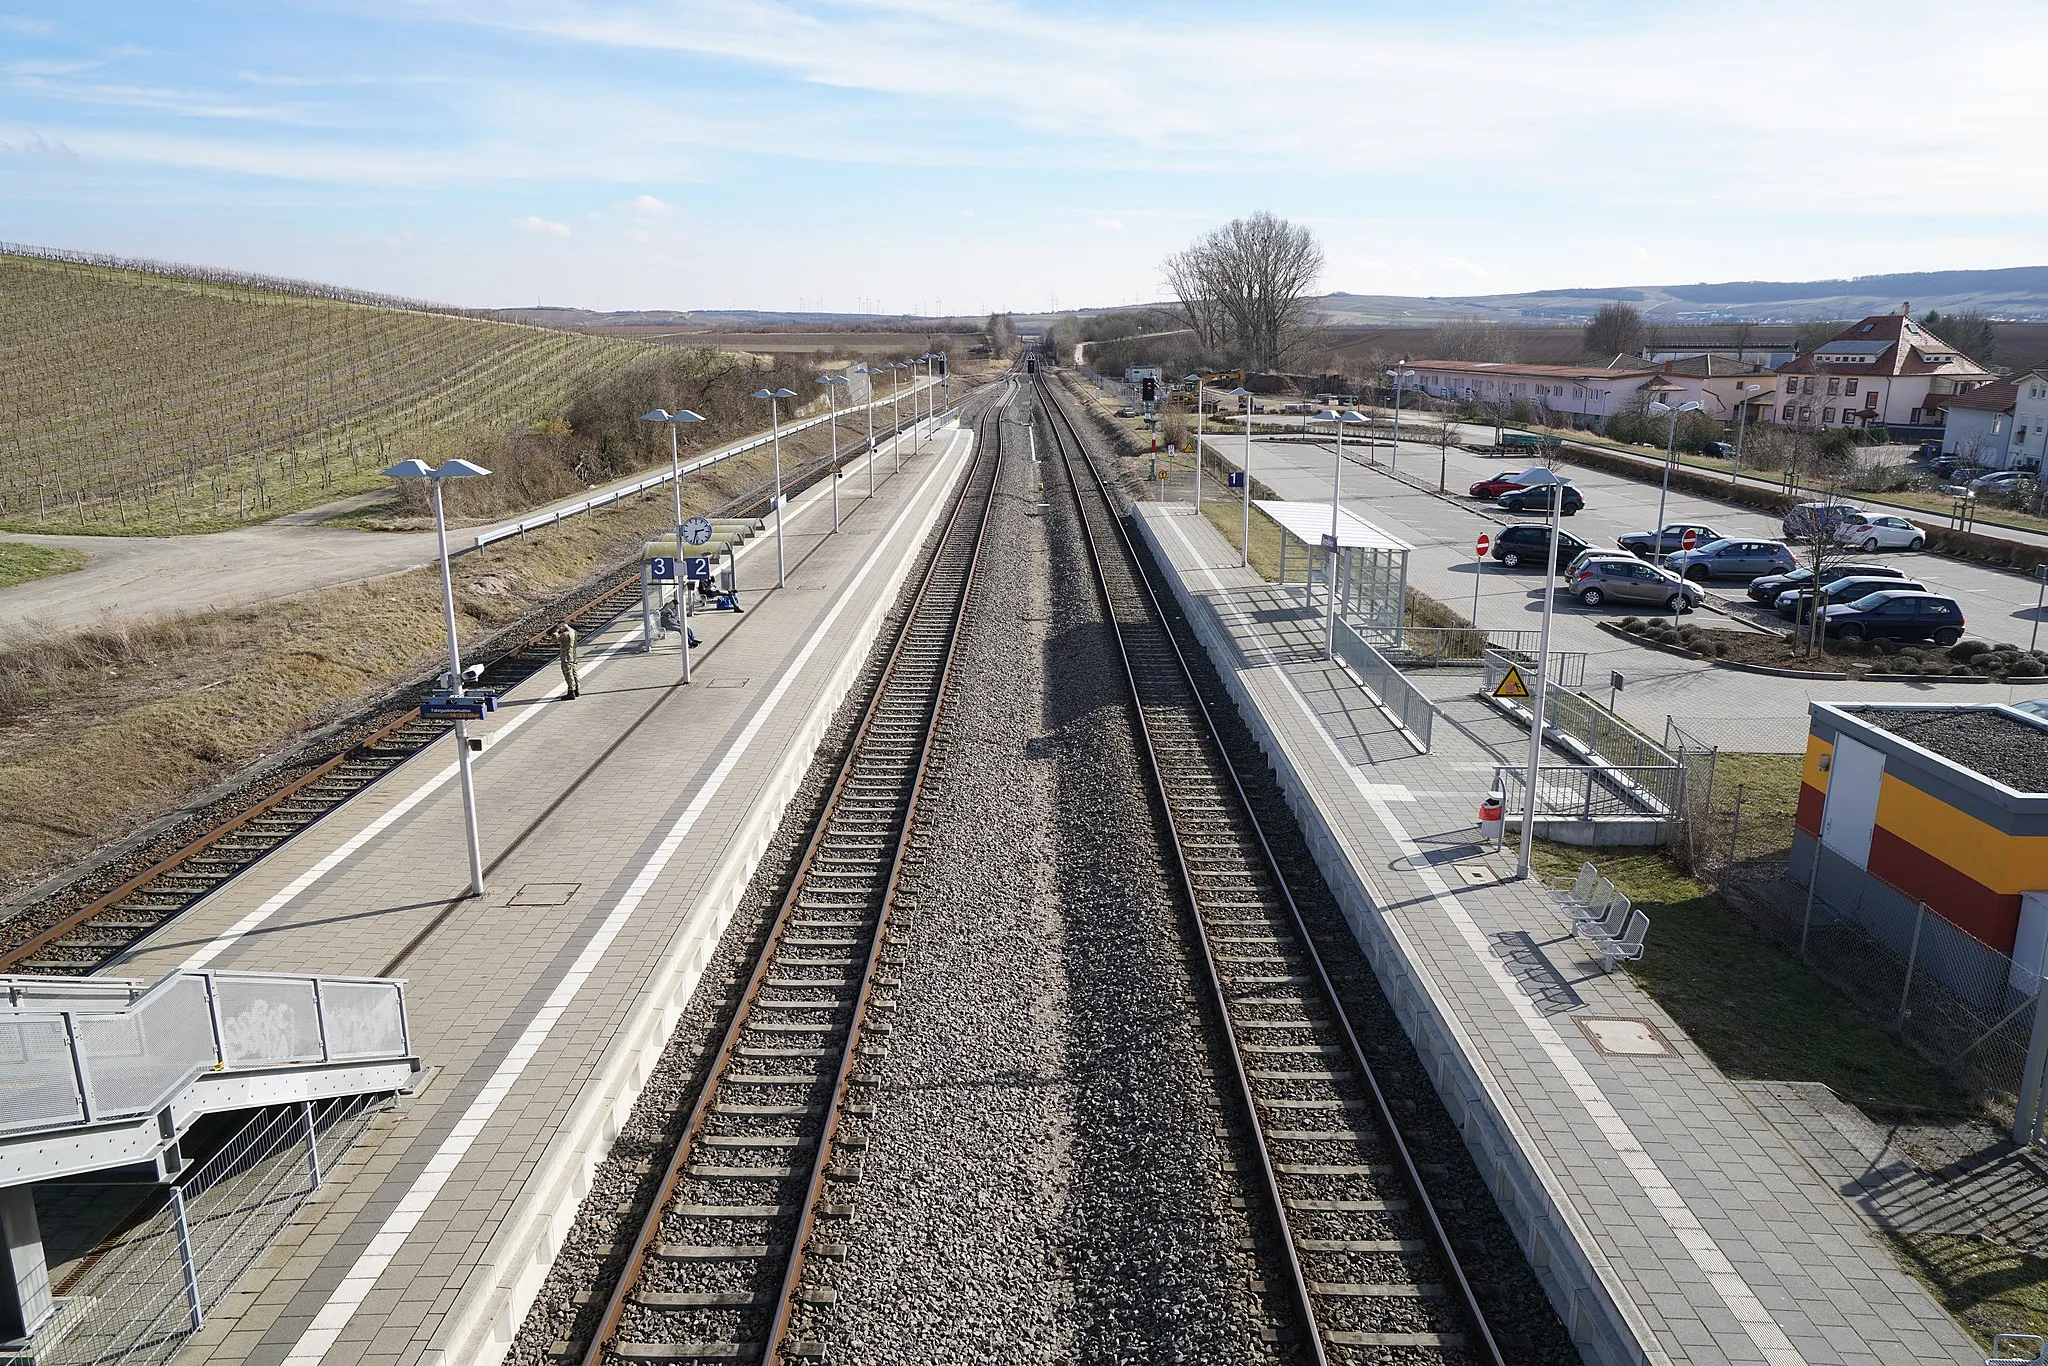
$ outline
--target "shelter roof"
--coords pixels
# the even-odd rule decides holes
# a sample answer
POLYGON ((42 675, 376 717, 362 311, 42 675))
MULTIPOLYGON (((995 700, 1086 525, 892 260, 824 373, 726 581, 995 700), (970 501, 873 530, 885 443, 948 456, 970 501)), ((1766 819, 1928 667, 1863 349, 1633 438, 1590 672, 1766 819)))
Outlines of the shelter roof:
MULTIPOLYGON (((1328 503, 1268 500, 1253 503, 1297 540, 1319 547, 1331 528, 1331 509, 1328 503)), ((1381 528, 1340 508, 1337 518, 1338 547, 1407 552, 1413 549, 1410 544, 1392 536, 1381 528)))

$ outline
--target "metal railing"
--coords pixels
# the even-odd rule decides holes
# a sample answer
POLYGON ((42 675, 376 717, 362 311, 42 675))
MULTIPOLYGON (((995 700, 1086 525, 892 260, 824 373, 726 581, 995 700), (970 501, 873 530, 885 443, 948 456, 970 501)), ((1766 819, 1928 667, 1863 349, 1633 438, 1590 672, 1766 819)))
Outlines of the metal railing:
POLYGON ((1540 645, 1540 630, 1506 630, 1471 627, 1420 627, 1406 624, 1403 634, 1404 654, 1400 657, 1404 667, 1478 666, 1489 649, 1519 660, 1533 660, 1540 645))
POLYGON ((1431 748, 1434 707, 1420 691, 1402 675, 1398 668, 1345 621, 1335 622, 1336 653, 1339 659, 1353 670, 1369 693, 1392 714, 1426 754, 1431 748))
MULTIPOLYGON (((546 514, 475 534, 472 545, 453 552, 459 554, 538 529, 557 525, 564 520, 620 502, 666 484, 679 475, 686 476, 760 448, 772 445, 779 435, 773 431, 747 439, 681 465, 675 472, 665 469, 580 502, 554 509, 546 514)), ((845 414, 829 414, 790 423, 780 428, 779 436, 786 437, 824 425, 832 420, 883 406, 893 400, 879 399, 863 405, 850 406, 845 414)), ((923 380, 895 396, 895 400, 924 393, 943 380, 923 380)), ((920 415, 902 429, 911 440, 928 419, 920 415)), ((954 409, 941 409, 929 420, 936 423, 954 409)))
POLYGON ((57 1009, 35 1002, 0 1013, 0 1093, 8 1098, 0 1117, 0 1133, 11 1134, 140 1116, 155 1112, 202 1073, 300 1064, 399 1059, 411 1056, 402 984, 395 980, 243 973, 171 973, 128 1004, 93 1004, 57 1009))
MULTIPOLYGON (((1617 817, 1673 819, 1683 806, 1685 769, 1676 765, 1561 765, 1540 767, 1538 773, 1536 818, 1585 819, 1617 817)), ((1494 786, 1504 794, 1509 815, 1523 811, 1526 773, 1520 766, 1496 765, 1494 786)))
MULTIPOLYGON (((1535 654, 1516 656, 1489 647, 1482 655, 1480 662, 1484 672, 1486 690, 1490 693, 1501 682, 1510 666, 1519 669, 1533 696, 1540 679, 1531 672, 1535 654)), ((1554 695, 1560 690, 1583 687, 1587 655, 1583 651, 1552 651, 1550 657, 1550 689, 1554 695)))
POLYGON ((276 1237, 380 1111, 379 1103, 368 1095, 290 1104, 254 1112, 221 1148, 174 1184, 149 1192, 143 1207, 57 1290, 83 1310, 53 1345, 39 1350, 36 1359, 48 1366, 156 1366, 173 1358, 276 1237))

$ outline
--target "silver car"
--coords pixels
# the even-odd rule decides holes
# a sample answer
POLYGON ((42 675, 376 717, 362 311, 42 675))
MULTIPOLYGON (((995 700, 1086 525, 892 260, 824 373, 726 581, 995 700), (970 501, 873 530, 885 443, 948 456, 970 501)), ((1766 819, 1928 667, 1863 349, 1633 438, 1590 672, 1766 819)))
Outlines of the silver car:
POLYGON ((1571 578, 1567 590, 1586 606, 1598 606, 1607 601, 1647 604, 1673 611, 1689 610, 1705 597, 1704 589, 1668 571, 1632 558, 1626 559, 1600 559, 1585 564, 1571 578))

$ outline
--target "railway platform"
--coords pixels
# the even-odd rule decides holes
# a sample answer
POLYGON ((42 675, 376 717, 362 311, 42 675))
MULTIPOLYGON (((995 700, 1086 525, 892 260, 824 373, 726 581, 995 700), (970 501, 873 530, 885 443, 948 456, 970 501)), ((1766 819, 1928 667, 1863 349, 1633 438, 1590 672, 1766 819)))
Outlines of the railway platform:
POLYGON ((1445 718, 1423 754, 1346 672, 1321 660, 1322 618, 1272 594, 1216 529, 1185 503, 1147 503, 1135 509, 1135 522, 1273 767, 1319 864, 1538 1276, 1589 1362, 1846 1366, 1983 1362, 1985 1353, 1895 1261, 1844 1198, 1624 973, 1609 974, 1574 941, 1542 887, 1512 880, 1477 838, 1476 814, 1498 758, 1480 732, 1445 718))
POLYGON ((109 972, 149 981, 178 969, 314 972, 403 978, 412 1043, 428 1070, 415 1095, 368 1128, 321 1189, 180 1351, 180 1363, 464 1363, 497 1360, 514 1337, 583 1196, 700 977, 838 706, 855 682, 930 529, 941 521, 971 452, 972 432, 945 422, 898 472, 885 445, 875 496, 853 475, 839 489, 844 531, 834 535, 827 484, 792 500, 787 509, 787 587, 777 590, 772 529, 738 552, 744 614, 699 613, 692 684, 682 687, 674 634, 643 652, 639 614, 628 612, 584 640, 582 696, 571 702, 552 667, 521 683, 473 733, 486 739, 475 766, 488 895, 468 900, 461 797, 451 748, 439 742, 128 952, 109 972))

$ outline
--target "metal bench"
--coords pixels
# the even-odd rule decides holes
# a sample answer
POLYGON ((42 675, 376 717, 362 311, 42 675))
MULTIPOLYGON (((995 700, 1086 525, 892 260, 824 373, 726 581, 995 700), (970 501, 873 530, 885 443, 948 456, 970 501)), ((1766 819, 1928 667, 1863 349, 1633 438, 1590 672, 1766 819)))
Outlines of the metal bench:
POLYGON ((1548 895, 1561 906, 1574 910, 1585 905, 1599 879, 1595 866, 1590 861, 1581 864, 1576 879, 1567 887, 1546 889, 1548 895))
POLYGON ((2033 1334, 2014 1333, 1995 1336, 1991 1357, 1986 1358, 1986 1366, 2037 1366, 2048 1361, 2048 1338, 2033 1334), (2027 1355, 2020 1355, 2023 1350, 2027 1355))
POLYGON ((1604 970, 1611 973, 1618 962, 1638 961, 1643 956, 1649 924, 1647 915, 1639 910, 1630 910, 1619 934, 1607 934, 1593 939, 1593 946, 1602 957, 1604 970))
POLYGON ((1608 938, 1621 931, 1633 905, 1626 895, 1615 891, 1603 879, 1603 886, 1607 887, 1609 894, 1602 902, 1589 906, 1583 914, 1575 918, 1572 928, 1575 938, 1596 942, 1608 938))

